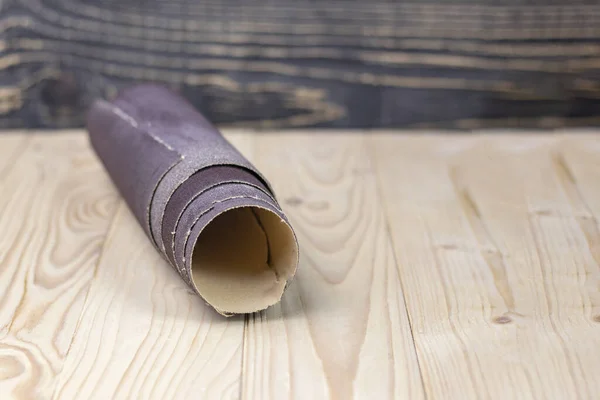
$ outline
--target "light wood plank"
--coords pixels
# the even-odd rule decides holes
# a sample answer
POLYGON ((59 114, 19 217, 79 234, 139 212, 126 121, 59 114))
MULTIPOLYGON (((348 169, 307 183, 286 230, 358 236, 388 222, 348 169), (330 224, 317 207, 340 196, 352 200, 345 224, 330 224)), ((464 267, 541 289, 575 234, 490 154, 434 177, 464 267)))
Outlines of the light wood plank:
POLYGON ((3 133, 0 132, 0 181, 4 179, 6 175, 14 165, 18 159, 28 147, 30 135, 26 135, 19 131, 11 131, 3 133))
MULTIPOLYGON (((243 317, 225 318, 217 314, 198 298, 154 248, 124 203, 119 210, 106 242, 96 278, 89 292, 77 333, 54 395, 54 399, 112 399, 133 398, 158 399, 239 398, 244 321, 243 317)), ((229 133, 228 138, 250 159, 252 150, 252 135, 248 132, 229 133)))
MULTIPOLYGON (((600 280, 600 147, 597 134, 537 135, 378 135, 372 140, 359 135, 311 133, 263 134, 258 143, 256 164, 270 179, 298 234, 302 251, 300 271, 279 305, 247 318, 244 334, 244 318, 224 319, 206 308, 156 253, 125 205, 121 203, 106 237, 118 196, 81 132, 48 136, 12 134, 0 136, 0 278, 0 398, 16 398, 375 398, 503 399, 508 398, 593 398, 600 390, 600 280), (393 247, 386 234, 386 221, 390 225, 393 247)), ((227 135, 251 160, 254 153, 255 137, 244 130, 227 135)))
POLYGON ((56 376, 62 368, 90 283, 93 277, 101 246, 116 204, 116 195, 88 148, 84 137, 76 134, 32 135, 27 139, 20 140, 13 136, 0 136, 0 148, 9 162, 0 180, 0 273, 0 392, 2 398, 49 398, 53 390, 56 376))
POLYGON ((155 250, 126 206, 122 204, 109 234, 95 280, 90 291, 74 341, 59 379, 54 399, 120 399, 125 398, 166 399, 199 398, 239 398, 238 380, 240 376, 243 318, 225 320, 202 303, 155 250))
POLYGON ((600 390, 596 378, 600 372, 598 335, 600 324, 594 324, 591 309, 597 285, 591 291, 586 276, 597 276, 598 264, 593 258, 578 220, 592 217, 581 201, 568 201, 573 182, 561 183, 568 173, 561 169, 561 146, 553 136, 410 136, 379 135, 374 140, 377 170, 402 278, 406 285, 406 298, 427 392, 434 398, 456 399, 509 398, 591 398, 600 390))
POLYGON ((245 335, 244 360, 243 399, 319 398, 346 399, 357 398, 397 398, 418 399, 423 397, 421 380, 393 254, 378 201, 374 176, 364 150, 363 136, 319 133, 264 134, 258 142, 257 164, 271 181, 298 235, 301 248, 301 260, 297 276, 286 292, 281 303, 249 318, 245 335))

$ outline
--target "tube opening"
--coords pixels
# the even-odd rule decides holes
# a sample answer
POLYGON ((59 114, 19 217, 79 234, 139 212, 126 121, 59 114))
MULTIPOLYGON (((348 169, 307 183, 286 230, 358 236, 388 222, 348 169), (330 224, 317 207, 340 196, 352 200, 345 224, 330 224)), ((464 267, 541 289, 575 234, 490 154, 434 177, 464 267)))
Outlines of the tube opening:
POLYGON ((272 211, 259 207, 241 207, 228 210, 218 216, 209 223, 200 234, 194 248, 192 256, 192 279, 200 295, 217 310, 223 313, 249 313, 264 309, 278 302, 282 295, 287 281, 295 272, 298 256, 298 251, 294 235, 288 224, 272 211))

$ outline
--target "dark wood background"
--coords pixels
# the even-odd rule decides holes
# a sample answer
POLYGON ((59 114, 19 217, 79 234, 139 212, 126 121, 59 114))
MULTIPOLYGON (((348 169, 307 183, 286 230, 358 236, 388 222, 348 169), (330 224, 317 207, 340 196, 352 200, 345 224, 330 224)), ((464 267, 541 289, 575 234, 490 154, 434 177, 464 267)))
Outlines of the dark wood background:
POLYGON ((356 0, 309 1, 305 0, 255 1, 213 0, 0 0, 0 128, 58 128, 82 126, 86 109, 94 98, 114 96, 120 88, 142 81, 160 82, 177 89, 217 124, 273 128, 304 127, 350 127, 471 128, 505 126, 552 127, 568 125, 597 125, 600 120, 600 4, 596 1, 535 1, 449 0, 401 2, 356 0))

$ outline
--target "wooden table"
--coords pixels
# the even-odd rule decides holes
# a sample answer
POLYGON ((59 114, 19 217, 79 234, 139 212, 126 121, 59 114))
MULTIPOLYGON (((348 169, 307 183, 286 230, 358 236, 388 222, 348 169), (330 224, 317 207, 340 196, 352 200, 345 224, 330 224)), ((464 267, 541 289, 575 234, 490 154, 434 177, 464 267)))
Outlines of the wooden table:
POLYGON ((231 131, 227 137, 269 177, 299 236, 302 252, 298 274, 281 303, 260 314, 225 319, 206 308, 157 254, 114 189, 82 132, 30 134, 10 133, 0 135, 0 398, 71 399, 153 398, 336 399, 488 399, 594 399, 600 394, 600 238, 597 217, 600 213, 600 132, 467 135, 295 132, 281 134, 231 131))

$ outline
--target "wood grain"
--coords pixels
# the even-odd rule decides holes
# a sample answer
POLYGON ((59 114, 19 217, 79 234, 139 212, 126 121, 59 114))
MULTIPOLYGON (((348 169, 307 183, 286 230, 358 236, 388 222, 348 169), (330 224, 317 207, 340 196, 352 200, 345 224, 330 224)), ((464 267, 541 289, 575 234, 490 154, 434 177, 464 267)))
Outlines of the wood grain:
MULTIPOLYGON (((381 135, 374 138, 374 155, 401 276, 405 284, 405 294, 427 393, 433 398, 479 399, 486 398, 592 398, 599 388, 594 377, 600 373, 598 338, 600 327, 595 318, 595 302, 598 298, 597 225, 591 204, 595 198, 587 198, 579 192, 576 173, 571 171, 569 163, 585 144, 580 137, 527 136, 523 137, 499 134, 495 136, 460 136, 442 140, 431 134, 422 137, 381 135), (569 155, 566 159, 562 152, 570 142, 569 155)), ((579 173, 598 171, 588 157, 588 164, 578 161, 579 173)), ((597 150, 586 145, 586 152, 599 156, 597 150)), ((588 180, 586 188, 598 185, 588 180)))
POLYGON ((423 396, 420 376, 403 299, 401 286, 379 202, 373 173, 363 148, 363 136, 317 134, 319 144, 311 133, 286 136, 261 135, 258 145, 257 160, 259 169, 269 177, 298 234, 302 253, 298 274, 279 305, 248 318, 245 336, 243 398, 326 398, 339 399, 362 398, 406 398, 417 399, 423 396))
POLYGON ((88 148, 84 137, 80 135, 59 135, 54 138, 35 135, 24 142, 13 136, 0 137, 0 159, 8 161, 0 180, 0 228, 3 233, 0 237, 0 388, 3 398, 48 398, 52 393, 57 375, 61 372, 90 282, 92 281, 101 246, 115 205, 116 195, 88 148))
POLYGON ((241 361, 243 319, 225 320, 205 306, 153 248, 125 205, 121 204, 106 243, 96 278, 87 298, 76 334, 53 398, 57 399, 84 398, 90 399, 125 398, 168 399, 199 398, 238 398, 241 361))
MULTIPOLYGON (((244 317, 224 319, 203 303, 186 285, 154 248, 125 204, 121 204, 107 237, 96 277, 87 297, 76 334, 53 397, 57 399, 81 398, 92 399, 106 399, 137 398, 154 399, 239 398, 244 317)), ((239 135, 232 132, 227 136, 237 148, 250 158, 252 150, 252 135, 239 135)))
POLYGON ((0 182, 4 180, 9 172, 22 154, 28 149, 30 138, 22 133, 16 133, 5 133, 0 138, 2 142, 2 156, 0 159, 0 182))
POLYGON ((268 176, 298 235, 302 251, 300 268, 281 303, 261 313, 227 319, 214 313, 190 292, 178 276, 156 252, 110 182, 82 132, 43 134, 8 133, 0 135, 0 308, 0 399, 205 399, 366 398, 423 399, 593 399, 600 390, 600 254, 600 131, 537 133, 503 131, 460 135, 297 131, 280 135, 238 130, 227 137, 268 176))
POLYGON ((59 128, 82 126, 84 113, 91 101, 99 97, 112 97, 120 88, 144 81, 158 82, 178 89, 212 121, 222 124, 268 128, 319 127, 354 128, 369 127, 446 126, 454 128, 505 125, 557 126, 563 124, 598 124, 599 91, 599 5, 587 0, 571 0, 568 5, 552 0, 494 2, 489 0, 430 0, 417 2, 361 1, 262 1, 216 0, 211 2, 188 0, 157 1, 69 0, 19 0, 0 3, 0 128, 34 127, 59 128))

